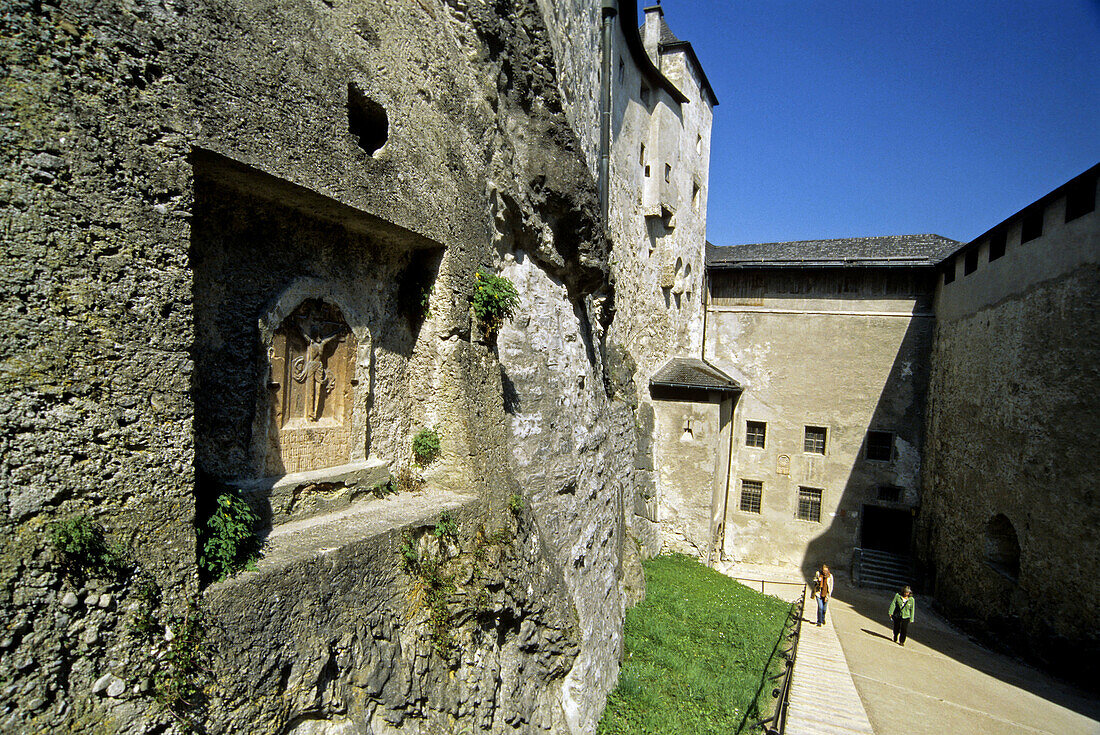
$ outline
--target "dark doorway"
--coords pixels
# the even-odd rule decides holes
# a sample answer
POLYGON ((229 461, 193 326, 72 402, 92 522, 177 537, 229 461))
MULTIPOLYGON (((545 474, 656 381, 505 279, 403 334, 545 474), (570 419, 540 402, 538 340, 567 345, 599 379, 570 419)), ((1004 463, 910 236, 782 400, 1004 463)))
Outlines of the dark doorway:
POLYGON ((912 515, 909 510, 883 507, 864 504, 861 529, 861 548, 883 551, 901 555, 909 555, 912 529, 912 515))

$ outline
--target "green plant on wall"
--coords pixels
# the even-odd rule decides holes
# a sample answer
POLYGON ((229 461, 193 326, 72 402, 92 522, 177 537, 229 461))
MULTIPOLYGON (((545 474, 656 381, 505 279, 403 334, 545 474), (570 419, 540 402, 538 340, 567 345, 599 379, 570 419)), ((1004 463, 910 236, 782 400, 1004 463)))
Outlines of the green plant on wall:
POLYGON ((54 547, 61 557, 66 570, 80 575, 95 574, 106 576, 118 576, 127 569, 125 549, 118 545, 108 545, 102 527, 85 514, 60 520, 50 525, 50 538, 54 547))
POLYGON ((166 634, 167 646, 153 675, 154 693, 158 700, 174 711, 194 707, 201 701, 203 692, 206 646, 203 618, 197 607, 192 607, 186 615, 172 617, 164 631, 171 631, 170 640, 166 634))
POLYGON ((245 501, 233 492, 221 492, 217 499, 217 509, 200 530, 199 562, 202 569, 215 581, 220 581, 243 569, 252 566, 258 558, 258 540, 253 530, 258 518, 245 501))
POLYGON ((417 433, 413 439, 412 446, 413 453, 417 463, 423 466, 430 464, 433 460, 437 458, 441 450, 441 435, 433 428, 423 428, 417 433))
POLYGON ((514 285, 509 279, 480 270, 475 275, 475 287, 471 302, 475 315, 480 323, 484 333, 487 337, 497 332, 506 320, 512 317, 519 304, 518 294, 514 285))

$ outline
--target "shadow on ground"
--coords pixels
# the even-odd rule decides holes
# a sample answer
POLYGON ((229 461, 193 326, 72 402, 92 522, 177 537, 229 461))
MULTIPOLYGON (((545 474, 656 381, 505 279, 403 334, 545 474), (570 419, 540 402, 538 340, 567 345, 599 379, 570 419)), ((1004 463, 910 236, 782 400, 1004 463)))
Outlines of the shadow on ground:
MULTIPOLYGON (((992 650, 952 625, 930 609, 932 600, 918 596, 916 620, 908 629, 908 639, 971 668, 1091 719, 1100 720, 1100 702, 1073 683, 1057 677, 1056 673, 1042 671, 1021 659, 992 650)), ((853 610, 866 619, 887 626, 891 625, 888 610, 894 591, 853 588, 848 585, 851 580, 838 580, 834 598, 851 606, 853 610)), ((888 637, 865 626, 858 628, 863 635, 892 640, 888 637)))

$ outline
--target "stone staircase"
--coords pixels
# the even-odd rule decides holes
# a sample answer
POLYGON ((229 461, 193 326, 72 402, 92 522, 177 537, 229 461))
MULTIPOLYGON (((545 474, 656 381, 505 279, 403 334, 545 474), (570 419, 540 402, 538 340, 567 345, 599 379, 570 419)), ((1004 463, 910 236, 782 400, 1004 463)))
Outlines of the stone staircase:
POLYGON ((912 567, 910 558, 907 556, 869 549, 862 549, 859 556, 856 579, 858 586, 868 588, 890 589, 897 590, 907 584, 912 584, 912 567))

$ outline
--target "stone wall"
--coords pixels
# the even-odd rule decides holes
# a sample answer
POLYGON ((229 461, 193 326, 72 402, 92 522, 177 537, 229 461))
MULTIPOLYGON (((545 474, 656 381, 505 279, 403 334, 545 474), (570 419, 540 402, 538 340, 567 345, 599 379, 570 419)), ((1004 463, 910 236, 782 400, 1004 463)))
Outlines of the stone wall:
POLYGON ((192 603, 204 615, 212 649, 204 704, 181 715, 216 733, 252 726, 264 732, 450 732, 466 725, 478 731, 591 732, 617 674, 622 624, 623 497, 636 495, 629 461, 636 441, 627 403, 608 390, 607 345, 613 273, 600 223, 587 132, 575 134, 555 63, 552 32, 535 0, 499 6, 435 1, 398 3, 100 2, 13 3, 3 10, 3 206, 6 296, 3 302, 3 529, 0 730, 181 731, 185 726, 152 698, 155 661, 137 623, 146 612, 175 631, 192 603), (427 654, 434 623, 409 597, 427 583, 401 565, 403 534, 428 545, 438 509, 395 498, 356 502, 343 512, 388 519, 349 540, 350 516, 314 517, 268 529, 269 551, 255 572, 199 593, 194 532, 215 485, 264 474, 250 456, 265 389, 262 316, 288 291, 335 299, 358 338, 357 421, 348 455, 407 465, 411 433, 432 425, 443 435, 443 456, 423 472, 427 493, 459 493, 460 536, 445 563, 460 582, 446 603, 458 648, 427 654), (93 515, 138 574, 80 579, 63 573, 48 541, 49 523, 83 513, 93 515), (468 301, 478 268, 505 269, 524 292, 519 316, 494 343, 471 320, 468 301), (429 312, 419 320, 402 312, 403 285, 418 269, 430 274, 429 312), (138 579, 158 581, 162 594, 154 606, 138 593, 138 579))
POLYGON ((916 534, 925 574, 938 602, 956 617, 1058 667, 1060 672, 1097 683, 1096 653, 1100 644, 1090 602, 1100 594, 1095 571, 1100 565, 1100 515, 1091 454, 1099 432, 1097 315, 1100 287, 1100 219, 1095 211, 1065 223, 1065 191, 1038 206, 1044 225, 1040 238, 1020 242, 1022 212, 970 246, 978 251, 973 272, 964 273, 964 254, 948 264, 956 272, 954 282, 939 285, 924 475, 924 497, 916 534), (999 231, 1008 234, 1004 256, 989 261, 989 244, 999 231))

